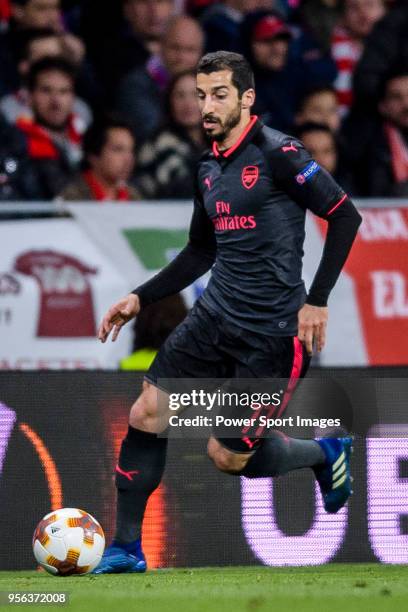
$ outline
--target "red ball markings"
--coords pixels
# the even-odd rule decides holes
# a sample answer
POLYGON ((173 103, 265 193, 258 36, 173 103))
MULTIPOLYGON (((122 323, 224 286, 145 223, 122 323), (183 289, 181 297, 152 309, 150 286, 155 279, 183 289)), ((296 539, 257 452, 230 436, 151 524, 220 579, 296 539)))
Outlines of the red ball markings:
POLYGON ((102 529, 100 525, 93 520, 86 512, 80 510, 81 516, 80 518, 71 518, 67 520, 68 527, 82 527, 84 532, 84 544, 91 547, 94 543, 94 535, 98 534, 104 539, 104 534, 102 529))

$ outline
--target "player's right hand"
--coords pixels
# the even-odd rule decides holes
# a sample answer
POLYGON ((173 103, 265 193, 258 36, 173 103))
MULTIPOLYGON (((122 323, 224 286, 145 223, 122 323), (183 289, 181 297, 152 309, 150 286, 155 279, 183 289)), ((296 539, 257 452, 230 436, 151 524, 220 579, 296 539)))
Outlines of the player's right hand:
POLYGON ((122 327, 130 320, 137 316, 141 308, 139 297, 132 293, 127 296, 111 307, 104 316, 98 331, 98 338, 103 343, 105 343, 113 329, 112 342, 116 340, 122 327))

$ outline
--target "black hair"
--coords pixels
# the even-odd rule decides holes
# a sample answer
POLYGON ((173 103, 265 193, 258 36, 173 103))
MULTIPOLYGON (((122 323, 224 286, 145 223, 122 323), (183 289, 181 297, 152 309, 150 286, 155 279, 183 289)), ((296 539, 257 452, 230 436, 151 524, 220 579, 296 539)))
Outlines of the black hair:
POLYGON ((301 97, 297 108, 297 112, 302 111, 307 101, 312 97, 319 94, 328 92, 336 96, 336 92, 334 88, 331 84, 320 84, 306 90, 302 97, 301 97))
POLYGON ((297 126, 295 131, 295 135, 300 139, 305 135, 309 133, 318 131, 328 133, 335 141, 336 139, 335 135, 328 125, 324 123, 312 122, 306 122, 297 126))
POLYGON ((389 71, 387 71, 382 80, 379 87, 379 100, 382 101, 386 96, 389 82, 395 79, 404 77, 408 77, 408 66, 405 64, 399 64, 399 63, 392 66, 389 71))
POLYGON ((232 83, 238 91, 240 99, 244 92, 255 87, 254 77, 252 69, 249 63, 243 55, 237 53, 225 51, 218 51, 204 55, 199 62, 197 69, 197 74, 202 73, 207 74, 224 70, 230 70, 232 73, 232 83))
POLYGON ((72 80, 73 85, 75 85, 77 71, 74 65, 63 57, 46 57, 39 60, 33 64, 30 68, 27 79, 27 86, 29 91, 33 91, 37 84, 37 80, 39 75, 45 72, 56 71, 62 73, 72 80))
POLYGON ((94 120, 84 135, 82 146, 84 154, 85 167, 87 164, 87 159, 89 155, 100 155, 107 141, 108 133, 110 129, 122 129, 128 131, 135 142, 135 138, 132 129, 129 123, 119 115, 114 113, 110 113, 101 115, 94 120))

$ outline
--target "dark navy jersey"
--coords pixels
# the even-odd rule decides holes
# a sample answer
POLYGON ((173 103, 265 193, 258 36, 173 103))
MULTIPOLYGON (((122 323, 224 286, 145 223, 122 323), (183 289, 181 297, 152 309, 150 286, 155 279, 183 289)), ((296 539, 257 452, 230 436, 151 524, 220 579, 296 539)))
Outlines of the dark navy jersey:
POLYGON ((204 155, 198 165, 196 193, 189 243, 171 263, 152 279, 133 292, 139 295, 142 306, 183 289, 213 266, 211 278, 201 300, 204 306, 231 321, 237 326, 266 335, 297 335, 297 313, 305 301, 316 306, 325 306, 354 240, 361 218, 348 197, 330 175, 316 163, 300 142, 289 136, 264 126, 257 118, 253 117, 237 143, 228 150, 220 152, 215 142, 212 151, 204 155), (305 232, 305 215, 307 209, 328 221, 328 230, 321 262, 307 297, 302 277, 302 261, 305 232))
POLYGON ((226 318, 233 320, 240 326, 270 335, 294 335, 297 331, 297 314, 306 297, 302 274, 303 245, 305 234, 305 213, 308 208, 321 217, 326 217, 347 197, 331 176, 314 161, 299 141, 282 133, 269 128, 253 117, 238 143, 230 149, 220 153, 215 142, 211 152, 202 159, 198 168, 193 232, 201 233, 200 240, 209 243, 216 238, 216 258, 211 278, 202 298, 204 304, 213 310, 222 311, 226 318))

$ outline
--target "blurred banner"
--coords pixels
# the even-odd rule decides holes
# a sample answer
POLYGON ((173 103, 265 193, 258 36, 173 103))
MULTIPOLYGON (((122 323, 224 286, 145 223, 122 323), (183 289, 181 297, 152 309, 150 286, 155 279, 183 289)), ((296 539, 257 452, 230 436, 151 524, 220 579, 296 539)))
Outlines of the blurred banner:
MULTIPOLYGON (((376 379, 343 370, 344 379, 336 378, 336 384, 346 389, 353 406, 369 424, 366 436, 358 436, 352 460, 354 494, 348 505, 335 515, 325 514, 312 471, 305 469, 277 479, 249 479, 230 476, 218 472, 206 455, 206 441, 198 439, 170 440, 167 465, 163 482, 149 501, 143 533, 143 543, 150 567, 237 565, 316 565, 335 561, 408 563, 408 428, 401 417, 405 415, 408 396, 407 371, 400 368, 399 379, 376 379)), ((109 372, 2 372, 0 378, 0 570, 34 568, 35 564, 31 548, 31 538, 37 522, 48 512, 63 507, 78 507, 91 513, 101 522, 109 542, 113 533, 115 514, 114 470, 122 438, 126 434, 129 409, 141 386, 141 374, 109 372)), ((288 409, 299 410, 301 398, 299 393, 288 409)), ((312 375, 328 380, 328 371, 316 371, 312 375)), ((389 369, 382 371, 382 376, 392 376, 396 373, 389 369)))
MULTIPOLYGON (((362 211, 363 219, 357 239, 345 268, 345 274, 352 278, 353 288, 352 294, 339 296, 339 303, 352 299, 356 301, 361 327, 360 333, 356 337, 350 336, 349 349, 353 353, 359 342, 363 341, 366 355, 366 364, 377 365, 408 364, 406 341, 408 334, 408 208, 367 209, 362 211)), ((335 326, 339 325, 339 334, 342 330, 341 317, 335 322, 335 326)), ((340 338, 336 333, 334 344, 340 344, 340 338)))
POLYGON ((116 344, 108 343, 103 346, 96 339, 97 327, 106 309, 111 302, 129 291, 129 284, 117 265, 91 239, 74 219, 50 219, 46 220, 6 221, 0 223, 1 260, 0 275, 0 369, 79 369, 116 368, 120 358, 130 352, 131 330, 127 328, 116 344))
MULTIPOLYGON (((170 262, 187 243, 189 226, 192 213, 192 205, 186 202, 161 204, 152 202, 148 204, 127 205, 119 204, 119 213, 117 204, 100 206, 96 212, 93 204, 73 204, 66 206, 73 217, 77 220, 88 235, 110 260, 114 262, 128 280, 132 289, 152 276, 170 262)), ((190 307, 205 288, 207 276, 196 282, 183 293, 190 307)))
MULTIPOLYGON (((129 354, 132 331, 126 327, 117 344, 99 345, 94 337, 97 324, 108 306, 169 263, 186 243, 192 208, 188 203, 151 203, 147 204, 110 204, 101 206, 93 204, 66 205, 74 219, 4 221, 0 223, 0 241, 2 248, 0 275, 0 369, 101 368, 115 368, 121 358, 129 354)), ((408 363, 407 352, 403 340, 408 334, 408 207, 363 208, 363 222, 351 255, 330 299, 330 312, 327 345, 319 359, 319 364, 326 366, 404 365, 408 363)), ((303 276, 308 287, 320 262, 326 223, 309 214, 307 218, 303 276)), ((191 305, 204 289, 208 276, 199 280, 184 292, 187 304, 191 305)))

